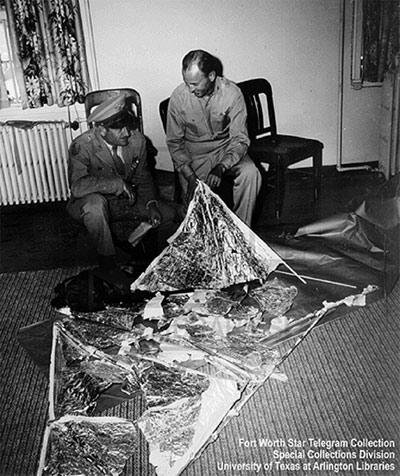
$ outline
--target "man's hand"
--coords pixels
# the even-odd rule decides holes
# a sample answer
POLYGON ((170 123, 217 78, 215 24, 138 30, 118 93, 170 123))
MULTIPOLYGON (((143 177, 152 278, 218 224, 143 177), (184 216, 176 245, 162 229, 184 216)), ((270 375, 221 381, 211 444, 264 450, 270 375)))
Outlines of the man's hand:
POLYGON ((129 199, 129 203, 133 205, 136 201, 137 198, 136 191, 135 187, 133 185, 129 185, 124 182, 123 189, 123 190, 121 194, 122 195, 129 199))
POLYGON ((157 227, 161 224, 162 220, 162 216, 160 211, 156 203, 154 202, 149 205, 149 217, 150 223, 154 229, 155 228, 157 227))
POLYGON ((221 164, 217 164, 210 172, 207 178, 206 184, 210 186, 210 188, 215 189, 219 187, 221 183, 222 175, 224 171, 224 169, 222 165, 221 164))
POLYGON ((197 176, 194 174, 193 174, 187 179, 188 181, 188 185, 187 189, 185 202, 188 203, 192 200, 194 193, 195 190, 197 186, 197 176))

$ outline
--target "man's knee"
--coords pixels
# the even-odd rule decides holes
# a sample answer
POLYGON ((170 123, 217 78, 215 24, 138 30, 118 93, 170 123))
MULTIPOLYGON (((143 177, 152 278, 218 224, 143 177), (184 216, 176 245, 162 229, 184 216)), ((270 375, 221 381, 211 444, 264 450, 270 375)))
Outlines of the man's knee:
POLYGON ((260 186, 261 186, 262 176, 260 171, 257 167, 253 161, 252 162, 251 170, 249 172, 249 179, 252 184, 259 190, 260 186))
POLYGON ((261 179, 261 174, 254 162, 247 154, 233 169, 233 176, 239 181, 254 182, 258 183, 261 179))
POLYGON ((177 207, 173 204, 168 204, 163 202, 159 202, 159 206, 160 212, 162 216, 162 222, 165 223, 169 223, 177 220, 178 215, 177 211, 177 207))
POLYGON ((88 217, 103 217, 101 218, 107 217, 108 213, 107 201, 105 197, 100 194, 91 194, 86 197, 84 202, 81 207, 81 213, 83 218, 88 217))

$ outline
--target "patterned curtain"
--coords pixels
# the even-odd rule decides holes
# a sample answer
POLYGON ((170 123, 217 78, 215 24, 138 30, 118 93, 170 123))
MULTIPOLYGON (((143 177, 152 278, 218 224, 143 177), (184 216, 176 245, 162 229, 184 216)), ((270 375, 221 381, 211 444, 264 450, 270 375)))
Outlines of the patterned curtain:
POLYGON ((399 42, 400 18, 400 0, 364 0, 363 5, 363 39, 364 43, 363 47, 364 51, 363 68, 363 80, 371 82, 382 82, 386 73, 392 71, 396 68, 396 56, 398 62, 398 57, 400 50, 399 42))
POLYGON ((76 102, 83 102, 85 94, 90 90, 90 85, 85 51, 85 47, 78 0, 6 0, 7 13, 10 25, 10 33, 13 50, 18 52, 16 60, 17 74, 20 89, 23 108, 35 108, 43 106, 56 104, 60 106, 70 105, 76 102))

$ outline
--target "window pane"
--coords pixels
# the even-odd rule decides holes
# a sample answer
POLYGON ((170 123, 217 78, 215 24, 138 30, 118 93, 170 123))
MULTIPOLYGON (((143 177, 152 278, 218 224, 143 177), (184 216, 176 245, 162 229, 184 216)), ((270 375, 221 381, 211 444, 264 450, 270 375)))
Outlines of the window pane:
POLYGON ((11 103, 20 103, 20 97, 16 80, 9 39, 7 22, 4 8, 0 8, 0 61, 8 96, 11 103))

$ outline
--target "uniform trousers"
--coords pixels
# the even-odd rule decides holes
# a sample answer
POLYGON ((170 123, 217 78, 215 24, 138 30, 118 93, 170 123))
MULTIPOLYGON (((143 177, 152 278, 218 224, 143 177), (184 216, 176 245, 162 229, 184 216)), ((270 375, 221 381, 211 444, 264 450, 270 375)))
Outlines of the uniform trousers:
MULTIPOLYGON (((238 163, 231 168, 225 171, 224 175, 233 179, 233 212, 245 223, 250 227, 257 197, 260 190, 262 181, 261 174, 251 158, 246 154, 238 163)), ((196 170, 196 161, 193 161, 191 165, 196 174, 201 181, 206 181, 210 170, 209 164, 203 162, 196 170)), ((183 190, 183 196, 186 196, 187 184, 187 180, 179 173, 180 182, 183 190)))
MULTIPOLYGON (((144 201, 138 198, 135 204, 129 204, 127 199, 110 195, 105 195, 97 193, 93 193, 69 202, 67 206, 68 213, 77 221, 83 224, 87 230, 93 242, 98 254, 104 256, 112 256, 116 254, 116 251, 110 225, 114 221, 119 221, 124 220, 131 221, 146 220, 149 216, 149 212, 144 201)), ((177 215, 175 207, 162 201, 158 201, 158 207, 162 216, 162 222, 156 229, 155 248, 159 253, 167 244, 167 239, 177 228, 176 219, 177 215)))

